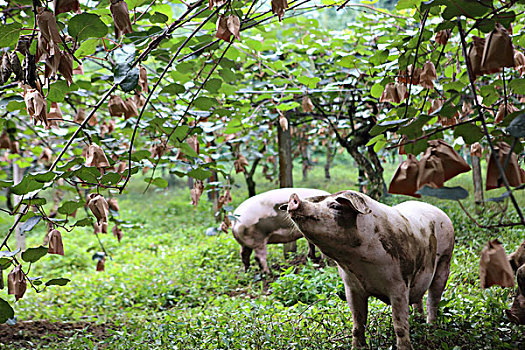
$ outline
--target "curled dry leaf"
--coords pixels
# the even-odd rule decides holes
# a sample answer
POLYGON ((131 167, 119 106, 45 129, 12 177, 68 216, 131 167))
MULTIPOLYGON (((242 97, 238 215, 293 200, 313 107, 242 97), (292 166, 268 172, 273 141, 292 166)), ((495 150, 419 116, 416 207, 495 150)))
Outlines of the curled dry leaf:
POLYGON ((24 73, 23 72, 21 63, 19 58, 17 54, 14 51, 9 54, 9 59, 13 73, 15 74, 15 80, 20 81, 22 81, 24 73))
POLYGON ((149 150, 152 158, 159 158, 163 156, 167 150, 168 148, 166 144, 162 141, 159 142, 151 145, 151 146, 149 150))
MULTIPOLYGON (((36 58, 37 62, 41 59, 46 59, 50 56, 55 56, 60 54, 59 49, 60 37, 55 16, 52 11, 42 7, 38 7, 37 10, 37 17, 36 15, 37 25, 39 30, 37 42, 36 58)), ((60 59, 59 55, 56 59, 60 59)))
POLYGON ((499 107, 494 121, 495 123, 499 123, 503 121, 507 115, 516 112, 520 110, 510 103, 507 103, 507 108, 505 108, 505 103, 501 103, 499 107))
POLYGON ((496 238, 495 240, 489 241, 483 249, 481 253, 480 266, 480 279, 481 287, 485 289, 497 284, 502 287, 514 287, 514 275, 506 254, 502 245, 496 238))
POLYGON ((120 96, 116 95, 112 95, 109 100, 108 103, 109 112, 111 116, 114 116, 121 117, 124 112, 126 111, 126 107, 124 102, 122 98, 120 96))
POLYGON ((48 252, 49 254, 53 254, 64 255, 64 252, 62 238, 61 234, 58 230, 54 229, 49 232, 47 236, 48 238, 48 252))
POLYGON ((219 16, 216 23, 216 32, 215 36, 219 39, 221 39, 228 42, 231 42, 231 36, 232 34, 228 27, 228 18, 224 16, 220 15, 219 16))
POLYGON ((80 7, 79 0, 54 0, 54 4, 55 14, 57 15, 61 13, 71 12, 80 13, 80 7))
POLYGON ((60 50, 56 50, 54 54, 52 55, 48 55, 45 61, 45 77, 49 79, 55 77, 58 71, 62 54, 61 54, 60 50))
POLYGON ((13 269, 8 275, 8 294, 14 294, 17 301, 22 298, 25 293, 27 287, 27 283, 25 279, 25 276, 22 270, 22 266, 17 264, 13 269))
POLYGON ((446 45, 450 37, 451 31, 450 29, 445 29, 447 30, 442 30, 437 32, 435 36, 435 40, 437 44, 444 45, 446 45))
POLYGON ((419 84, 425 88, 431 89, 435 88, 434 87, 433 81, 437 79, 437 75, 434 64, 430 61, 427 61, 423 66, 422 70, 420 74, 419 79, 420 80, 419 84))
POLYGON ((221 223, 220 230, 224 232, 224 233, 228 233, 228 230, 231 226, 231 221, 228 216, 229 215, 225 215, 223 222, 221 223))
POLYGON ((63 116, 59 106, 57 102, 52 102, 51 105, 49 113, 47 114, 48 122, 48 127, 50 128, 52 127, 57 128, 61 126, 59 124, 60 120, 63 120, 63 116))
POLYGON ((104 271, 105 269, 105 256, 104 258, 100 259, 97 261, 96 270, 97 272, 104 271))
POLYGON ((134 101, 137 107, 137 108, 141 108, 145 105, 146 101, 146 98, 141 94, 138 93, 134 95, 134 101))
POLYGON ((417 67, 413 73, 412 72, 412 65, 409 65, 406 70, 402 71, 400 71, 398 76, 397 78, 397 82, 400 83, 408 84, 411 82, 415 85, 419 84, 420 80, 421 68, 417 67))
POLYGON ((28 113, 33 120, 35 125, 38 123, 40 123, 46 126, 48 125, 47 116, 47 105, 44 97, 38 90, 34 89, 28 89, 26 88, 24 92, 24 99, 27 109, 28 113))
POLYGON ((483 150, 481 145, 479 142, 475 142, 477 143, 472 144, 470 148, 470 153, 472 157, 477 157, 481 158, 482 156, 482 152, 483 150))
POLYGON ((131 23, 129 13, 128 7, 126 2, 122 0, 111 0, 110 10, 114 21, 116 38, 119 38, 124 35, 133 32, 131 23))
POLYGON ((112 228, 112 232, 114 236, 118 239, 118 243, 119 241, 120 243, 123 236, 123 233, 121 229, 116 225, 112 228))
POLYGON ((282 21, 283 16, 284 18, 285 11, 289 6, 287 0, 273 0, 271 1, 272 9, 272 13, 276 14, 280 20, 278 21, 282 21))
POLYGON ((313 112, 314 106, 309 96, 303 96, 302 101, 302 108, 304 113, 308 113, 313 112))
POLYGON ((223 206, 229 204, 227 203, 231 203, 232 199, 229 189, 226 189, 224 194, 219 197, 218 202, 218 209, 220 210, 223 206))
POLYGON ((139 66, 139 81, 138 83, 141 88, 142 92, 148 93, 147 71, 146 68, 143 66, 139 66))
POLYGON ((219 7, 223 5, 226 1, 222 0, 209 0, 209 9, 211 10, 214 6, 219 7))
POLYGON ((0 69, 0 84, 3 84, 8 81, 13 71, 12 70, 10 61, 9 57, 7 53, 5 53, 2 57, 0 69))
POLYGON ((514 54, 515 68, 519 71, 520 75, 521 76, 525 74, 525 56, 522 52, 516 51, 514 51, 514 54))
POLYGON ((501 24, 497 23, 494 30, 489 35, 486 41, 481 62, 482 69, 489 73, 494 73, 499 72, 502 67, 515 67, 514 55, 514 51, 512 43, 512 39, 506 29, 501 24))
POLYGON ((90 167, 94 167, 101 168, 110 166, 110 165, 106 156, 102 148, 96 144, 90 144, 87 150, 85 166, 90 167))
POLYGON ((67 52, 63 52, 60 57, 59 63, 58 70, 66 80, 69 86, 73 83, 72 74, 73 76, 73 60, 72 56, 68 53, 67 52))
POLYGON ((281 113, 279 113, 279 123, 281 128, 285 131, 287 131, 289 127, 287 118, 281 113))
POLYGON ((485 45, 485 39, 473 35, 472 39, 472 43, 469 49, 468 56, 474 80, 479 76, 483 75, 487 72, 482 68, 481 62, 483 57, 483 52, 485 45))
POLYGON ((99 194, 95 193, 90 193, 88 196, 88 202, 87 204, 89 208, 95 216, 97 220, 97 224, 103 233, 107 233, 108 217, 109 211, 109 207, 107 202, 103 196, 99 194))
POLYGON ((240 41, 240 19, 235 15, 229 15, 227 19, 227 27, 229 31, 233 34, 235 38, 240 41))
POLYGON ((124 117, 126 120, 132 117, 135 117, 139 115, 139 114, 136 103, 135 103, 133 98, 127 98, 124 103, 124 117))
POLYGON ((236 173, 240 173, 241 172, 246 173, 246 166, 250 165, 249 164, 248 160, 241 154, 239 154, 237 158, 234 162, 234 166, 236 173))
POLYGON ((399 103, 408 97, 406 85, 403 83, 388 83, 385 88, 380 98, 379 102, 388 102, 399 103))
POLYGON ((50 148, 45 147, 39 157, 39 160, 44 163, 47 164, 51 162, 52 158, 52 152, 50 148))
POLYGON ((200 198, 204 190, 204 185, 202 181, 200 180, 195 180, 193 186, 193 187, 190 192, 191 194, 191 204, 196 207, 198 204, 200 198))
POLYGON ((115 211, 117 212, 119 211, 119 207, 117 199, 114 197, 107 199, 107 202, 110 209, 115 211))
POLYGON ((5 129, 0 136, 0 148, 7 149, 9 149, 11 145, 11 141, 8 134, 7 133, 5 129))

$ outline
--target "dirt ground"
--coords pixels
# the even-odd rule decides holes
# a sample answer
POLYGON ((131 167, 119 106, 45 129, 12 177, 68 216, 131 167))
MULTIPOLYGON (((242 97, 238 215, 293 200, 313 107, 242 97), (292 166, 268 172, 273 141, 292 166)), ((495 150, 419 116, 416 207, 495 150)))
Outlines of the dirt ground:
POLYGON ((0 324, 0 348, 13 349, 15 348, 12 346, 34 348, 37 344, 41 345, 53 343, 59 343, 65 339, 74 335, 80 336, 89 334, 92 339, 102 340, 109 337, 112 326, 107 324, 98 324, 87 322, 64 323, 58 322, 51 322, 44 320, 36 321, 20 321, 12 326, 5 324, 0 324))

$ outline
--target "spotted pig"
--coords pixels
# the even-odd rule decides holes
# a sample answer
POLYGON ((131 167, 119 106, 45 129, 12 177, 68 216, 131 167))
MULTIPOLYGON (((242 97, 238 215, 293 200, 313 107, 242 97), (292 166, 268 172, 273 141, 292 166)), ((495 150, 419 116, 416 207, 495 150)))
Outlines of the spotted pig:
POLYGON ((305 199, 299 194, 292 194, 287 204, 281 206, 309 241, 317 246, 324 254, 337 262, 339 273, 344 283, 346 295, 353 316, 353 333, 352 348, 366 347, 365 332, 368 308, 368 297, 373 296, 392 306, 393 322, 398 350, 412 349, 409 334, 409 304, 423 312, 422 297, 428 289, 427 312, 427 322, 431 323, 436 320, 438 306, 449 275, 450 262, 454 244, 454 230, 451 221, 445 213, 436 207, 422 202, 410 201, 391 207, 382 204, 361 193, 350 191, 343 191, 334 194, 305 199))
MULTIPOLYGON (((238 206, 233 214, 235 219, 232 225, 232 231, 235 238, 241 246, 241 256, 245 269, 248 269, 250 265, 250 258, 252 251, 255 251, 255 258, 259 264, 264 273, 270 272, 267 262, 267 244, 278 243, 286 243, 291 242, 303 237, 300 231, 296 229, 292 222, 288 219, 286 214, 278 209, 280 205, 287 203, 291 194, 296 193, 303 197, 307 197, 323 195, 328 195, 329 193, 321 190, 305 188, 283 188, 273 190, 251 197, 238 206)), ((315 256, 315 247, 310 244, 308 256, 312 258, 315 256)))

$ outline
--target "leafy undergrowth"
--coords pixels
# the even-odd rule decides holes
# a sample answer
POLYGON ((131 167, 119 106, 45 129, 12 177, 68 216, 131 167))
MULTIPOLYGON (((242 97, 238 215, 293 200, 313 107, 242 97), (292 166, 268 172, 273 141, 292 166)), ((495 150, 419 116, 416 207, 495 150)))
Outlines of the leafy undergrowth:
MULTIPOLYGON (((71 278, 71 283, 64 287, 48 289, 39 295, 31 291, 14 305, 18 322, 44 320, 70 325, 79 323, 86 327, 72 327, 61 333, 43 328, 41 334, 22 331, 22 339, 2 337, 0 348, 28 348, 93 349, 97 348, 118 349, 332 349, 349 348, 351 344, 351 314, 344 298, 343 288, 334 266, 309 262, 300 254, 284 261, 280 246, 270 246, 269 260, 274 272, 274 276, 262 276, 256 267, 245 273, 238 254, 239 247, 231 235, 206 236, 206 228, 215 225, 209 203, 204 198, 196 210, 189 205, 189 191, 185 188, 155 191, 143 196, 138 187, 120 200, 121 218, 129 223, 124 230, 125 236, 120 244, 111 235, 102 235, 101 239, 112 257, 106 261, 106 271, 97 273, 91 255, 100 249, 90 229, 64 233, 66 256, 46 256, 36 268, 35 275, 71 278)), ((456 229, 456 244, 451 274, 443 299, 438 324, 428 326, 415 315, 411 315, 411 337, 416 349, 525 349, 525 327, 509 324, 503 313, 512 301, 512 290, 495 288, 483 291, 479 287, 478 274, 479 254, 488 239, 500 238, 507 252, 514 251, 525 235, 525 229, 516 228, 491 231, 479 229, 469 221, 454 202, 434 201, 424 198, 442 208, 454 221, 456 229)), ((369 302, 368 342, 371 349, 391 347, 395 340, 391 318, 391 308, 372 298, 369 302)), ((28 235, 28 247, 40 244, 45 229, 42 223, 28 235)), ((242 186, 234 189, 234 206, 241 202, 245 192, 242 186)), ((313 172, 311 178, 298 186, 323 185, 313 172)), ((488 222, 493 209, 489 208, 480 217, 482 222, 488 222)), ((385 200, 392 205, 407 198, 389 197, 385 200)), ((303 239, 299 243, 299 253, 306 253, 306 243, 303 239)), ((273 185, 261 181, 260 191, 273 185)))

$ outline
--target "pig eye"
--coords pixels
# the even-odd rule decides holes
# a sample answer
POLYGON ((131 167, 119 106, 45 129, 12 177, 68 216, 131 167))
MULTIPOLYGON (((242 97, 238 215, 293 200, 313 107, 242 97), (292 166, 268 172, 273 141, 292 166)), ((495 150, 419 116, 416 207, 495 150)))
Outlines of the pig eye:
POLYGON ((344 206, 336 202, 331 202, 329 203, 328 204, 328 208, 336 210, 343 210, 344 206))

